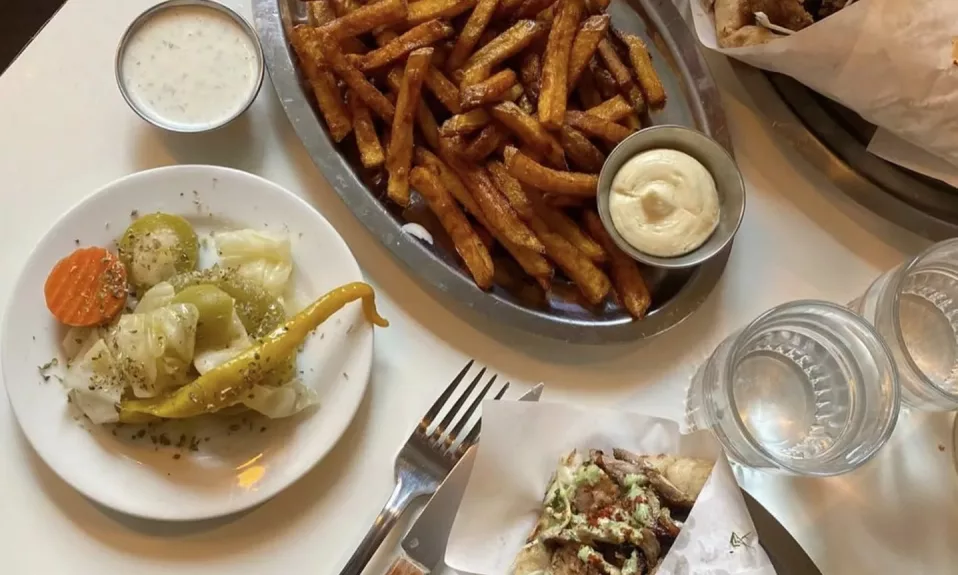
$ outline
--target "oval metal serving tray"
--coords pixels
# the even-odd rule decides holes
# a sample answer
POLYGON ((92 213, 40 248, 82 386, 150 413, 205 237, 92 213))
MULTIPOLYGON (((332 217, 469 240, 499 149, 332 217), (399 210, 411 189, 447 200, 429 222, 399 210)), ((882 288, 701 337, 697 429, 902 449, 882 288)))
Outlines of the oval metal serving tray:
MULTIPOLYGON (((426 244, 401 230, 406 221, 420 223, 432 232, 439 226, 424 203, 415 203, 404 211, 381 200, 377 184, 329 138, 296 65, 286 34, 294 24, 306 22, 305 3, 298 0, 252 0, 254 23, 264 49, 268 72, 284 109, 312 159, 355 216, 426 285, 481 314, 523 330, 564 341, 593 344, 640 339, 663 332, 686 318, 700 306, 720 277, 728 257, 729 250, 696 269, 680 271, 650 270, 646 277, 653 295, 653 307, 646 318, 635 322, 616 304, 609 303, 600 309, 588 309, 575 302, 575 288, 570 284, 557 281, 548 295, 532 283, 516 280, 521 274, 507 274, 488 293, 478 289, 461 265, 444 232, 434 233, 435 245, 426 244)), ((609 10, 614 26, 640 35, 648 44, 670 99, 665 109, 652 115, 654 124, 679 124, 693 127, 713 137, 731 152, 731 145, 717 88, 694 39, 671 0, 615 0, 609 10)), ((501 268, 508 272, 509 260, 496 260, 497 272, 501 268)))
POLYGON ((907 229, 936 240, 955 236, 958 232, 958 190, 945 183, 896 165, 868 152, 867 147, 877 128, 852 111, 786 76, 772 73, 765 73, 775 91, 808 130, 811 136, 820 141, 835 157, 877 188, 870 193, 851 194, 854 199, 871 211, 907 229))

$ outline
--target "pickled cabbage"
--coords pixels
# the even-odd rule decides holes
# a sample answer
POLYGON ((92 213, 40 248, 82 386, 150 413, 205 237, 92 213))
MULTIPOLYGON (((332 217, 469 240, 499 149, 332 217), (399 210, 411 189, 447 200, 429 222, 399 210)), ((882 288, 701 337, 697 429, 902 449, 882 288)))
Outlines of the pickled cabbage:
POLYGON ((191 304, 171 304, 145 313, 122 315, 111 337, 110 347, 114 354, 118 372, 132 389, 136 397, 145 398, 153 397, 169 389, 180 387, 189 381, 189 368, 193 359, 196 329, 199 314, 197 308, 191 304))
POLYGON ((273 296, 278 297, 283 294, 292 271, 292 258, 289 237, 280 237, 250 229, 241 230, 216 233, 214 237, 218 256, 222 265, 236 270, 240 276, 262 287, 273 296))
POLYGON ((78 408, 95 424, 109 423, 119 421, 116 405, 120 400, 125 386, 124 380, 117 375, 115 362, 109 348, 103 339, 97 338, 81 356, 75 357, 63 379, 63 385, 68 388, 71 402, 78 408))
POLYGON ((172 302, 175 292, 173 286, 169 283, 164 281, 155 285, 142 295, 133 313, 147 313, 166 306, 172 302))

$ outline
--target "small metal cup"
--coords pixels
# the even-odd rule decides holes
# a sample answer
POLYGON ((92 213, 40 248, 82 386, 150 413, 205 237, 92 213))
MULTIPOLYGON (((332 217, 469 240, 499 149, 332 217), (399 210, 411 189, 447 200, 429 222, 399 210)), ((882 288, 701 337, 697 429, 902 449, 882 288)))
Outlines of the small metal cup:
POLYGON ((254 29, 246 20, 230 8, 217 2, 209 0, 166 0, 144 11, 132 21, 121 38, 115 55, 115 77, 120 93, 132 110, 144 120, 157 127, 174 132, 187 133, 199 133, 211 131, 225 126, 244 113, 256 98, 261 88, 265 71, 265 59, 262 46, 254 29), (152 116, 138 105, 130 95, 124 82, 121 67, 125 49, 129 41, 140 27, 151 18, 164 10, 183 6, 199 6, 219 11, 233 19, 253 42, 256 50, 257 70, 257 77, 245 103, 232 115, 218 123, 199 126, 187 126, 165 121, 161 118, 152 116))
POLYGON ((732 156, 719 144, 708 136, 689 128, 673 125, 662 125, 647 128, 634 133, 619 143, 607 158, 600 172, 597 195, 598 211, 603 224, 617 245, 634 259, 650 266, 669 269, 679 269, 698 266, 724 250, 732 240, 742 221, 745 207, 745 188, 743 179, 732 156), (719 222, 713 233, 701 246, 686 254, 674 257, 657 257, 637 250, 626 241, 614 226, 610 211, 609 200, 613 178, 627 161, 636 155, 654 149, 671 149, 686 153, 702 163, 715 180, 720 206, 719 222))

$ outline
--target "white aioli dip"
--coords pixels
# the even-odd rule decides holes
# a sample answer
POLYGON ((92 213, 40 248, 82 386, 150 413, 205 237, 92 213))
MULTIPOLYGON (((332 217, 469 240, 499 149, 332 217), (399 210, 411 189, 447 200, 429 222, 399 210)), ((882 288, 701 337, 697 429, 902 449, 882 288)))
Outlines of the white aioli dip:
POLYGON ((161 124, 169 124, 186 130, 199 130, 222 124, 240 112, 259 85, 259 64, 256 46, 241 25, 227 14, 210 7, 196 5, 171 7, 155 13, 134 31, 123 50, 120 65, 121 81, 134 105, 145 115, 161 124))
POLYGON ((658 149, 640 153, 626 162, 613 178, 609 201, 610 211, 614 227, 629 244, 641 252, 658 257, 674 257, 689 253, 704 243, 716 228, 719 220, 719 200, 714 178, 698 160, 682 152, 668 149, 658 149))

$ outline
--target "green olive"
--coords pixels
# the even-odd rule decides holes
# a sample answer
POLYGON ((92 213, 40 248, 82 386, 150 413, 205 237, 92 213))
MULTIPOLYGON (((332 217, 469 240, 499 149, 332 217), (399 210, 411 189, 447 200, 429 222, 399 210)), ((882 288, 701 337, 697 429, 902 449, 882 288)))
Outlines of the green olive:
POLYGON ((145 290, 176 275, 192 271, 196 268, 199 248, 197 236, 190 224, 180 216, 161 213, 154 213, 139 218, 128 227, 118 241, 118 250, 120 258, 126 266, 130 281, 137 290, 145 290))
POLYGON ((191 286, 206 284, 219 288, 233 299, 236 312, 250 336, 256 338, 264 336, 283 324, 286 319, 285 311, 281 303, 264 289, 237 275, 234 270, 216 266, 210 269, 177 275, 169 279, 177 293, 191 286))
POLYGON ((196 330, 196 344, 198 348, 219 348, 228 345, 231 337, 230 328, 232 321, 234 306, 233 298, 223 291, 215 286, 206 284, 201 284, 188 287, 176 293, 172 301, 176 303, 186 303, 193 304, 199 310, 199 317, 196 330))

